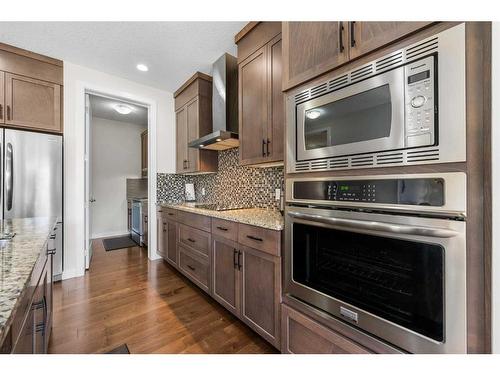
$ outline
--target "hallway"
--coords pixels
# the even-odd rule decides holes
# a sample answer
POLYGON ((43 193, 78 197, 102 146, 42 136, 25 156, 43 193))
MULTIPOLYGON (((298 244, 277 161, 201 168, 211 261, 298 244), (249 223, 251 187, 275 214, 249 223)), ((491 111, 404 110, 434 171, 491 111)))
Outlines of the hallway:
POLYGON ((99 239, 94 245, 94 253, 90 270, 82 277, 67 280, 54 284, 54 320, 49 349, 49 353, 104 353, 126 343, 131 353, 278 353, 275 349, 162 260, 148 261, 146 249, 136 247, 106 252, 99 239))

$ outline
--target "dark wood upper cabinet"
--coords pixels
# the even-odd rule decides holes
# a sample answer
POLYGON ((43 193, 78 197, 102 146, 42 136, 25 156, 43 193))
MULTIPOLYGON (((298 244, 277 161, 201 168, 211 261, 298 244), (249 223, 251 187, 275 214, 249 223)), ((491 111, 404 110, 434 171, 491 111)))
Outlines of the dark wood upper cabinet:
POLYGON ((61 86, 56 84, 26 77, 9 73, 5 73, 5 124, 24 128, 54 132, 61 132, 61 86))
POLYGON ((285 91, 301 84, 334 69, 339 66, 399 39, 409 34, 419 30, 431 24, 431 22, 355 22, 341 21, 339 22, 283 22, 282 30, 283 42, 283 90, 285 91))
POLYGON ((148 175, 148 130, 145 130, 145 131, 141 133, 141 173, 142 177, 147 177, 148 175))
POLYGON ((267 60, 266 46, 264 46, 249 57, 239 65, 239 129, 240 147, 239 154, 241 164, 252 164, 259 163, 265 160, 266 156, 265 150, 267 134, 267 120, 268 116, 267 111, 268 107, 267 98, 267 60))
POLYGON ((210 133, 212 129, 212 78, 204 73, 197 72, 174 93, 176 116, 176 173, 214 172, 217 170, 217 151, 201 150, 188 147, 189 142, 210 133))
POLYGON ((347 44, 348 34, 347 29, 347 22, 283 22, 282 28, 283 42, 283 91, 288 89, 328 71, 348 61, 349 58, 347 44))
POLYGON ((352 59, 360 56, 379 48, 405 36, 421 29, 433 23, 431 22, 354 22, 349 22, 349 58, 352 59))
POLYGON ((284 140, 283 135, 284 120, 283 115, 283 94, 281 89, 282 77, 282 57, 281 26, 280 22, 260 22, 247 27, 238 34, 236 41, 238 45, 239 83, 239 123, 240 145, 240 165, 247 165, 278 162, 283 161, 284 140))

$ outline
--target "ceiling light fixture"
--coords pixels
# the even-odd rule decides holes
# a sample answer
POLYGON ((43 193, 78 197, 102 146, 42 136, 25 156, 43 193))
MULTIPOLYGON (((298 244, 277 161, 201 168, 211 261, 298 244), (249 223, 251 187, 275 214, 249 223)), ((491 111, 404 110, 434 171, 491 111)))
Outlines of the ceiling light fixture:
POLYGON ((139 70, 143 72, 146 72, 150 69, 144 64, 137 64, 136 68, 139 70))
POLYGON ((216 141, 217 142, 219 142, 223 140, 221 138, 217 138, 216 141))
POLYGON ((311 110, 313 111, 308 111, 306 114, 307 118, 312 119, 316 119, 321 116, 321 112, 317 110, 311 110))
POLYGON ((124 115, 129 114, 133 111, 133 108, 127 105, 123 104, 116 104, 114 107, 115 110, 119 113, 124 115))

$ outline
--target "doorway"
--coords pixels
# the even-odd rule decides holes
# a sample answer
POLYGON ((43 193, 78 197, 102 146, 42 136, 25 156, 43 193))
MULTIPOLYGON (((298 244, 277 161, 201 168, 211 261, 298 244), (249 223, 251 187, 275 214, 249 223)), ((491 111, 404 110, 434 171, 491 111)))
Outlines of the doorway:
POLYGON ((148 224, 147 215, 149 210, 148 183, 148 148, 149 106, 140 103, 94 92, 85 92, 85 99, 85 198, 85 232, 84 237, 85 269, 90 269, 93 251, 92 244, 94 239, 108 239, 110 244, 109 250, 113 250, 131 247, 127 241, 133 239, 141 246, 148 246, 148 224), (142 207, 139 228, 133 225, 132 204, 139 199, 142 207))

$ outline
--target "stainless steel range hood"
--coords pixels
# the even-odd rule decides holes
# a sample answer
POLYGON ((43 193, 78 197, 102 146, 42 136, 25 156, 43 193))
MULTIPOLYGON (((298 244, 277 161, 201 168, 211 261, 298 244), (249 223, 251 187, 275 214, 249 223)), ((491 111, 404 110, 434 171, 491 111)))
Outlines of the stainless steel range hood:
POLYGON ((189 143, 188 146, 194 148, 200 148, 220 151, 239 146, 238 133, 238 70, 236 57, 226 53, 219 58, 213 65, 212 80, 213 78, 212 99, 212 112, 213 132, 189 143))

